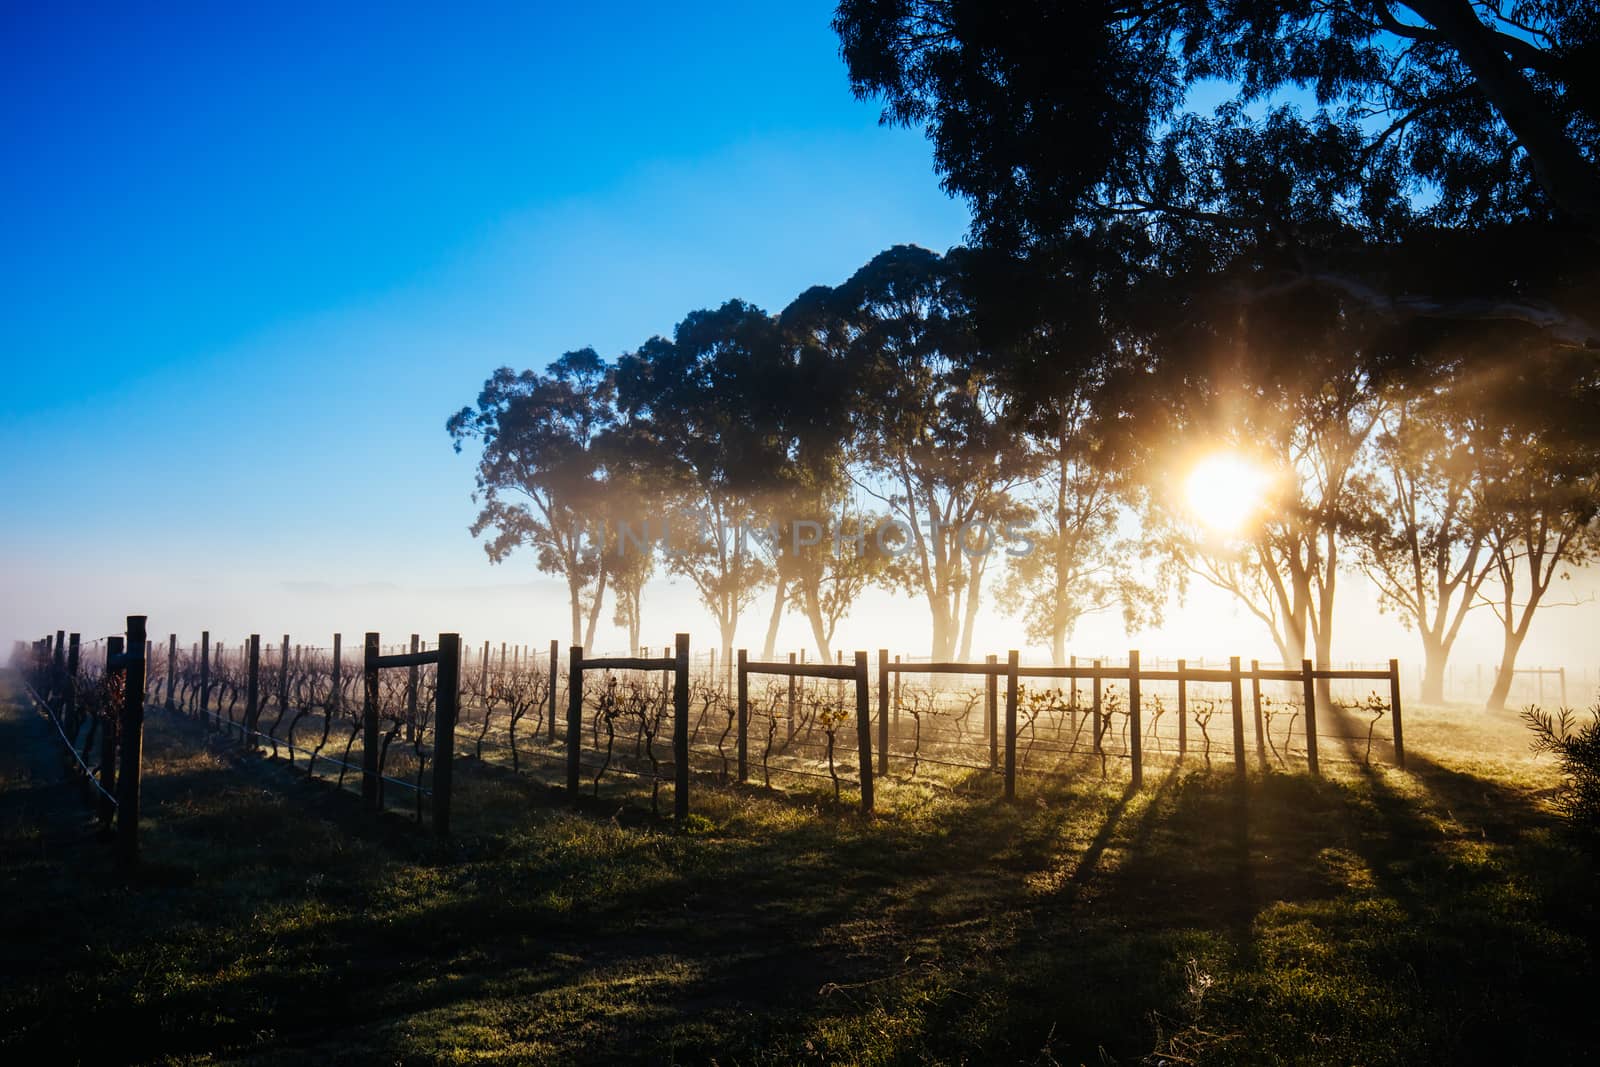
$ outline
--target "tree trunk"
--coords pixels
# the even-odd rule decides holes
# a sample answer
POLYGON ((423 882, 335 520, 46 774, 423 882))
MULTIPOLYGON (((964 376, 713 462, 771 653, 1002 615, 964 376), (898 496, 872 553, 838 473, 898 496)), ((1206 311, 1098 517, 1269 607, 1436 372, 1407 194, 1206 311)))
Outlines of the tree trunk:
POLYGON ((1420 699, 1423 704, 1441 704, 1445 703, 1444 682, 1448 651, 1439 641, 1432 639, 1424 632, 1423 637, 1424 667, 1420 699))
POLYGON ((822 660, 826 661, 832 658, 828 628, 825 623, 821 609, 819 584, 813 575, 803 574, 797 580, 797 591, 803 611, 810 625, 814 641, 822 660))
POLYGON ((602 567, 599 573, 595 598, 590 607, 583 646, 587 650, 592 650, 594 646, 594 639, 597 621, 603 602, 607 576, 605 571, 602 567))
POLYGON ((814 640, 822 661, 827 661, 833 658, 829 636, 819 605, 814 604, 808 605, 807 612, 811 626, 814 640))
MULTIPOLYGON (((1332 638, 1331 627, 1320 627, 1316 637, 1316 664, 1319 669, 1332 669, 1332 656, 1331 652, 1332 638)), ((1321 677, 1316 683, 1316 696, 1319 706, 1332 707, 1331 680, 1321 677)))
POLYGON ((788 583, 780 577, 775 582, 774 598, 763 647, 762 659, 769 661, 773 659, 776 641, 783 613, 787 599, 788 583))
POLYGON ((931 656, 935 661, 951 659, 954 643, 953 624, 947 604, 935 603, 932 615, 932 641, 931 656))
POLYGON ((970 578, 968 594, 966 602, 960 643, 959 660, 964 662, 969 660, 973 641, 976 617, 979 608, 982 573, 975 564, 969 563, 970 578))
POLYGON ((1527 631, 1507 626, 1499 667, 1490 693, 1486 703, 1486 710, 1493 711, 1504 710, 1509 692, 1514 680, 1514 673, 1516 660, 1527 631))
POLYGON ((728 677, 734 666, 734 659, 733 648, 737 626, 737 618, 719 620, 719 629, 721 641, 721 651, 724 676, 728 677))
POLYGON ((581 581, 570 575, 568 579, 569 589, 569 600, 571 617, 570 638, 570 645, 582 647, 582 608, 581 581))

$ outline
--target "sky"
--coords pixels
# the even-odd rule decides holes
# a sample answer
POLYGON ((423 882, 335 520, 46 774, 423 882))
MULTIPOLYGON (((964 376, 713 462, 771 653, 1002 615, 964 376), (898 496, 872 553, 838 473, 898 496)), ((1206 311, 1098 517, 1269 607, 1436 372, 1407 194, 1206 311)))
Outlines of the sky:
MULTIPOLYGON (((921 133, 878 126, 875 106, 852 98, 825 3, 637 5, 125 5, 21 4, 0 2, 0 292, 0 641, 64 628, 98 636, 140 611, 156 633, 462 632, 468 641, 566 638, 564 590, 523 557, 492 567, 471 535, 473 456, 454 454, 443 425, 497 366, 538 367, 586 344, 611 357, 671 328, 689 311, 739 297, 776 312, 810 284, 840 282, 882 248, 905 242, 943 250, 963 239, 969 213, 940 189, 921 133)), ((1267 654, 1268 641, 1233 604, 1199 595, 1170 614, 1166 635, 1204 633, 1210 654, 1267 654)), ((915 603, 874 596, 844 637, 876 648, 888 627, 910 651, 926 644, 927 616, 915 603)), ((708 643, 714 630, 685 588, 657 583, 645 600, 645 629, 662 645, 680 628, 708 643)), ((1163 634, 1124 635, 1114 620, 1095 620, 1081 636, 1086 652, 1162 644, 1163 634)), ((1349 658, 1383 658, 1406 637, 1391 622, 1355 628, 1349 658)), ((1023 641, 1014 623, 989 612, 979 644, 997 650, 1023 641)), ((1556 654, 1583 611, 1549 627, 1556 654)), ((742 643, 760 644, 759 610, 740 633, 742 643)), ((795 617, 783 637, 798 648, 805 630, 795 617)), ((1372 613, 1356 588, 1349 611, 1372 613)))

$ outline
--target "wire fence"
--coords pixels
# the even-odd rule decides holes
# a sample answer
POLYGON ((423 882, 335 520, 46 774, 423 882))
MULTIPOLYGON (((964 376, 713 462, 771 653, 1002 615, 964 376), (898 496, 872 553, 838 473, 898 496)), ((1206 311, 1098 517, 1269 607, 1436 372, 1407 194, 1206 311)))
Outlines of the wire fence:
MULTIPOLYGON (((1059 665, 1024 665, 1015 651, 978 662, 942 663, 880 651, 826 664, 798 654, 773 663, 691 652, 686 634, 659 656, 586 657, 578 650, 484 643, 464 648, 453 635, 386 643, 375 633, 353 649, 338 634, 328 643, 263 642, 257 634, 230 644, 203 633, 198 641, 143 642, 140 701, 191 717, 231 742, 335 788, 358 792, 372 809, 399 811, 447 830, 451 766, 463 758, 566 785, 574 798, 600 795, 610 782, 647 783, 654 810, 670 792, 675 816, 687 817, 691 782, 818 790, 872 811, 874 779, 951 789, 994 776, 1010 798, 1020 777, 1124 774, 1138 787, 1147 765, 1186 759, 1245 771, 1250 764, 1316 773, 1327 760, 1405 762, 1399 664, 1334 670, 1300 666, 1141 660, 1138 652, 1059 665)), ((90 773, 95 741, 116 728, 99 708, 117 699, 98 687, 115 640, 73 641, 74 667, 53 664, 61 641, 47 639, 33 648, 50 666, 52 685, 81 694, 76 709, 53 720, 84 774, 90 773)))

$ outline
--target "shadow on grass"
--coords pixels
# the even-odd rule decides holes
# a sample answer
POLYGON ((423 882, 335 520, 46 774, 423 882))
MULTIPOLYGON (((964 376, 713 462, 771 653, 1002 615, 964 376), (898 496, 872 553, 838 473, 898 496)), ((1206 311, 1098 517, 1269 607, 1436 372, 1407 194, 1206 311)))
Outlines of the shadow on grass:
POLYGON ((1395 914, 1371 966, 1396 988, 1428 1003, 1428 1016, 1411 1027, 1427 1048, 1455 1048, 1461 1057, 1490 1062, 1577 1062, 1585 1059, 1593 1041, 1583 1032, 1597 974, 1593 950, 1600 927, 1595 911, 1596 866, 1524 789, 1443 765, 1415 752, 1408 754, 1408 773, 1357 764, 1361 790, 1354 845, 1395 914))
POLYGON ((153 726, 147 853, 154 867, 191 873, 137 889, 52 880, 53 906, 81 916, 43 940, 60 954, 8 982, 1 1048, 29 1057, 87 1056, 109 1027, 127 1033, 126 1060, 202 1054, 261 1062, 384 1058, 423 1062, 466 1056, 554 1062, 1088 1062, 1137 1060, 1155 1048, 1188 1060, 1413 1062, 1476 1058, 1480 1046, 1516 1059, 1536 1044, 1557 1062, 1578 1047, 1559 973, 1588 974, 1581 895, 1546 816, 1486 781, 1414 760, 1413 777, 1372 770, 1338 782, 1271 773, 1243 782, 1177 765, 1139 794, 1091 779, 1033 783, 1015 806, 991 796, 941 797, 870 820, 828 811, 814 799, 698 789, 703 828, 685 834, 650 816, 627 790, 573 814, 564 790, 463 762, 459 840, 445 846, 411 823, 371 817, 356 798, 262 760, 188 760, 190 723, 153 726), (1498 813, 1497 836, 1473 837, 1479 814, 1498 813), (1531 1020, 1520 1044, 1509 1023, 1517 1010, 1531 1020))

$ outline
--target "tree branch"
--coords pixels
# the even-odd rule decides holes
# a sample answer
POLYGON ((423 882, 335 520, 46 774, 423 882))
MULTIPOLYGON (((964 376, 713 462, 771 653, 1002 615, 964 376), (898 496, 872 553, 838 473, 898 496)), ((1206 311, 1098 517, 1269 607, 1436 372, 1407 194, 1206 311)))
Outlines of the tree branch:
POLYGON ((1438 299, 1409 295, 1394 296, 1355 276, 1336 272, 1311 270, 1276 284, 1256 288, 1237 286, 1233 292, 1234 297, 1247 302, 1272 298, 1316 286, 1332 288, 1367 306, 1370 310, 1396 319, 1421 318, 1520 322, 1540 330, 1561 347, 1600 351, 1600 328, 1545 301, 1489 298, 1438 299))

